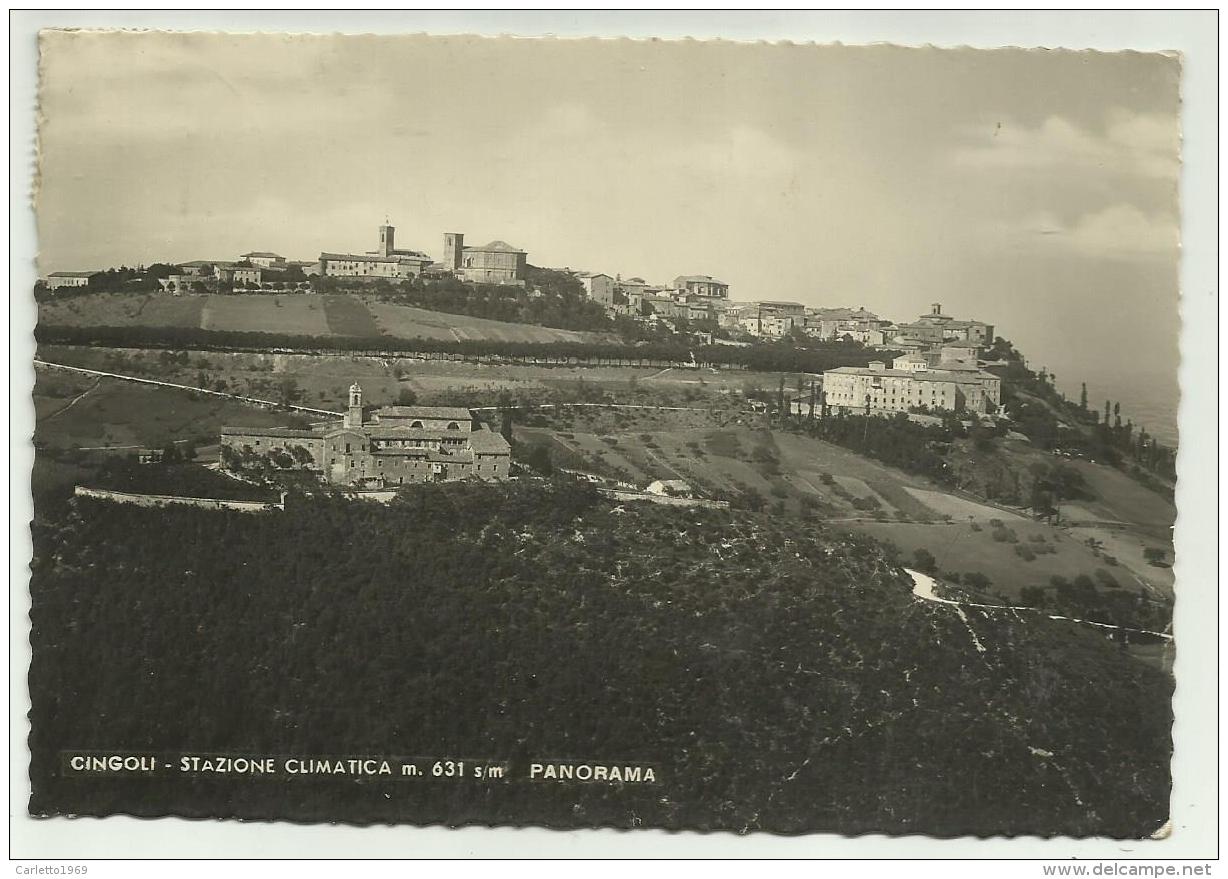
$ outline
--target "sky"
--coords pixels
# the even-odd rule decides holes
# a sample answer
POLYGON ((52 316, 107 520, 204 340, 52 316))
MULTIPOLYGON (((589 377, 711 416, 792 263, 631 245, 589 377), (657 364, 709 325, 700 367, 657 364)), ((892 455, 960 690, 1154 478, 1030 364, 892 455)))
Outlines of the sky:
POLYGON ((472 244, 500 238, 528 251, 530 263, 670 281, 679 274, 709 274, 729 283, 734 300, 783 299, 815 306, 861 305, 894 320, 909 320, 939 301, 947 313, 988 322, 1070 390, 1075 380, 1128 387, 1122 373, 1176 386, 1178 307, 1179 60, 1161 54, 747 44, 730 42, 56 32, 42 38, 38 212, 42 272, 197 259, 231 259, 254 249, 310 260, 323 251, 372 251, 385 216, 397 227, 397 245, 439 255, 444 231, 461 231, 472 244))

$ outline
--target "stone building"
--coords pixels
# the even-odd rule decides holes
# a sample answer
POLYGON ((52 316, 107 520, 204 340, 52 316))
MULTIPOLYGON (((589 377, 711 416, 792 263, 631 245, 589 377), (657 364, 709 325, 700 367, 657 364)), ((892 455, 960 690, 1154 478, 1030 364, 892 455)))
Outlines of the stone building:
POLYGON ((318 264, 318 274, 328 276, 372 280, 383 279, 400 280, 418 277, 432 261, 428 255, 417 251, 395 248, 395 227, 385 223, 379 230, 379 247, 376 251, 360 254, 323 252, 314 267, 318 264))
POLYGON ((481 246, 465 246, 463 233, 445 233, 443 255, 441 262, 444 269, 451 272, 464 281, 493 284, 524 284, 527 270, 527 253, 501 240, 496 240, 481 246))
POLYGON ((367 411, 362 404, 362 388, 356 383, 350 387, 348 408, 341 422, 315 426, 310 429, 222 427, 221 444, 233 454, 284 457, 319 474, 326 482, 370 488, 390 487, 421 482, 473 479, 488 481, 507 479, 510 465, 510 446, 502 436, 476 421, 469 409, 450 407, 390 406, 367 411))
POLYGON ((890 414, 915 410, 984 413, 994 412, 1000 403, 1000 379, 978 369, 932 370, 910 359, 905 369, 888 369, 883 361, 872 361, 867 368, 842 367, 824 372, 823 386, 826 404, 831 411, 855 414, 890 414))
POLYGON ((597 302, 607 307, 612 307, 617 304, 615 294, 617 290, 617 284, 615 278, 603 273, 581 273, 579 279, 585 290, 587 296, 597 302))
POLYGON ((236 285, 243 284, 254 284, 259 285, 262 280, 262 268, 255 266, 235 266, 230 271, 230 279, 232 283, 236 285))
POLYGON ((240 258, 241 262, 247 262, 254 266, 265 268, 286 268, 286 259, 281 255, 271 252, 250 252, 243 254, 240 258))
POLYGON ((919 342, 929 345, 940 345, 945 342, 953 341, 964 342, 973 347, 989 347, 994 343, 995 325, 973 320, 957 320, 948 314, 943 314, 941 303, 933 303, 929 313, 921 316, 914 322, 897 325, 896 332, 897 339, 919 342))
POLYGON ((847 335, 864 344, 880 344, 884 337, 880 332, 890 323, 862 307, 857 308, 815 308, 807 309, 804 330, 807 334, 824 340, 839 339, 847 335))
POLYGON ((689 294, 727 299, 729 295, 729 285, 710 276, 702 275, 691 275, 689 276, 678 276, 674 281, 674 290, 681 294, 689 294))
POLYGON ((101 273, 94 271, 60 271, 50 273, 44 280, 48 289, 53 290, 67 287, 72 288, 87 288, 91 279, 101 273))

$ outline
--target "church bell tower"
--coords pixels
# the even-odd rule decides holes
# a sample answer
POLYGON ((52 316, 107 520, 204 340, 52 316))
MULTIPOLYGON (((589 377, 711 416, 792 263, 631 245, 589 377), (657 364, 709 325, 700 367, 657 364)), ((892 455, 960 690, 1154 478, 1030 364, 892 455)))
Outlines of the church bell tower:
POLYGON ((387 219, 385 224, 380 226, 379 232, 380 242, 378 255, 385 257, 391 257, 395 249, 395 229, 387 219))
POLYGON ((362 389, 356 381, 349 389, 349 405, 343 423, 344 428, 361 429, 363 422, 362 389))

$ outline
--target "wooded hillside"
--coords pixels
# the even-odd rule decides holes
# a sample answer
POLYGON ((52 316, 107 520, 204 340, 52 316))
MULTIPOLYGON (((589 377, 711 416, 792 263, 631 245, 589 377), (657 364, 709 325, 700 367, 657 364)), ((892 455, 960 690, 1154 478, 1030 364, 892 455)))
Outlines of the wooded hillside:
POLYGON ((810 524, 747 513, 608 504, 583 486, 542 484, 422 486, 388 507, 327 498, 290 497, 285 514, 245 514, 184 509, 148 510, 77 499, 62 519, 35 528, 32 691, 33 813, 233 816, 309 820, 515 823, 529 816, 551 826, 637 826, 857 833, 1147 835, 1168 816, 1171 682, 1090 631, 1037 617, 988 616, 919 600, 873 544, 810 524), (62 778, 59 753, 67 749, 182 751, 306 756, 392 754, 509 762, 510 779, 446 784, 438 779, 62 778), (522 780, 533 759, 651 764, 660 772, 657 785, 547 784, 522 780))

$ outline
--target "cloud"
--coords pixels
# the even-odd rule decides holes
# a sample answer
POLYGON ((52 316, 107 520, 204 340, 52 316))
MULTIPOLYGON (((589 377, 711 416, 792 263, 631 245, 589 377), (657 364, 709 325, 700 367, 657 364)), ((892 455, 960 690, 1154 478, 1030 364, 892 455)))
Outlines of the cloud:
POLYGON ((1021 225, 1021 232, 1041 237, 1050 244, 1088 257, 1124 260, 1176 256, 1179 248, 1179 233, 1177 224, 1170 216, 1163 214, 1150 215, 1129 204, 1116 204, 1099 211, 1081 216, 1072 224, 1063 224, 1050 212, 1040 212, 1026 219, 1021 225))
POLYGON ((678 168, 721 179, 756 178, 795 175, 802 155, 760 129, 743 125, 737 125, 706 139, 687 137, 683 143, 675 143, 657 153, 659 161, 678 168))
POLYGON ((961 166, 1006 171, 1013 169, 1063 169, 1104 172, 1143 177, 1176 179, 1179 172, 1179 129, 1175 118, 1156 114, 1137 113, 1116 109, 1109 113, 1102 133, 1091 132, 1059 116, 1051 116, 1035 128, 1024 127, 1007 120, 993 126, 961 127, 960 134, 965 143, 955 152, 954 161, 961 166))

